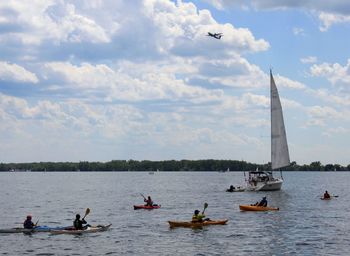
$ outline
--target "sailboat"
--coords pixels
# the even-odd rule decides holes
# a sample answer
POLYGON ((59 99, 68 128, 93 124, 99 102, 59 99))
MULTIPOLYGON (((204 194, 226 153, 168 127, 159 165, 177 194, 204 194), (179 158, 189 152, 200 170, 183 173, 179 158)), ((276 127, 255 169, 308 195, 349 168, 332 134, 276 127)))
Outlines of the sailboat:
POLYGON ((280 190, 283 184, 283 180, 282 173, 280 178, 273 177, 273 171, 290 165, 290 159, 283 116, 282 108, 280 100, 279 95, 271 70, 270 71, 270 88, 271 110, 271 171, 260 171, 258 170, 249 172, 248 179, 246 180, 247 184, 247 190, 260 191, 267 191, 280 190))

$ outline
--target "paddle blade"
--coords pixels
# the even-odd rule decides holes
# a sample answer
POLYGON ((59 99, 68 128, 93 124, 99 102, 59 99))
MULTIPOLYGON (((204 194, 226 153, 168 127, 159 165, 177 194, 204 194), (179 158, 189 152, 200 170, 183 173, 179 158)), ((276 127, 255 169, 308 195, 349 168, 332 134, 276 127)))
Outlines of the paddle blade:
POLYGON ((208 206, 208 203, 204 203, 204 208, 205 210, 208 206))
POLYGON ((84 219, 90 212, 90 208, 87 208, 85 212, 84 219))

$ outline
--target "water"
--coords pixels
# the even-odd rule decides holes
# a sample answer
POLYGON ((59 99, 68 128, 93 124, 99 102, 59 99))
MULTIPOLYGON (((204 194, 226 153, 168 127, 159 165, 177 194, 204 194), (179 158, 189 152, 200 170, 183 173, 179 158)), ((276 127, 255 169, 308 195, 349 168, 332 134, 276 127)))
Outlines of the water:
POLYGON ((71 225, 76 213, 83 215, 88 206, 92 211, 86 219, 90 224, 113 224, 112 229, 106 232, 78 235, 52 235, 45 233, 37 233, 32 235, 16 234, 0 234, 0 255, 199 255, 348 255, 350 247, 349 205, 350 189, 347 183, 349 173, 284 173, 285 182, 282 191, 230 193, 223 192, 230 184, 238 185, 243 183, 243 173, 156 173, 152 175, 146 173, 81 173, 0 173, 0 201, 1 209, 0 228, 8 228, 20 225, 28 213, 33 214, 34 223, 38 218, 40 224, 52 226, 61 225, 71 225), (184 228, 170 229, 166 220, 189 220, 195 209, 202 210, 204 202, 208 202, 207 217, 214 219, 230 219, 226 226, 212 226, 194 230, 184 228), (239 204, 249 204, 258 201, 266 194, 270 205, 280 207, 279 212, 239 212, 239 204), (155 202, 162 205, 161 209, 151 211, 133 210, 132 205, 144 203, 140 193, 151 195, 155 202), (339 196, 336 200, 325 201, 318 199, 326 189, 339 196))

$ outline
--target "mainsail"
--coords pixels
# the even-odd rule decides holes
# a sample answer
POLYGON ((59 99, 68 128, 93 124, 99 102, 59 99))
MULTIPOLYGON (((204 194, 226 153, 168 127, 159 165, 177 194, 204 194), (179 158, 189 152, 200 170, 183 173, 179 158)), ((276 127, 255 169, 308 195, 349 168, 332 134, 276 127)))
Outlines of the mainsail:
POLYGON ((287 166, 290 164, 289 152, 288 147, 283 117, 282 108, 277 88, 274 81, 271 70, 270 71, 270 86, 271 108, 271 158, 272 170, 287 166))

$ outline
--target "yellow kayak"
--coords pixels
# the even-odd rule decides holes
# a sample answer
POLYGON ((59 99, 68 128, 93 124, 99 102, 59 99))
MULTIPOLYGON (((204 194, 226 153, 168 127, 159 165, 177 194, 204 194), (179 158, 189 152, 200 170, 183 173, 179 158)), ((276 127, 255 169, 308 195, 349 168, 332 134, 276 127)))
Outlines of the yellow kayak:
POLYGON ((261 206, 245 205, 239 205, 240 210, 243 211, 278 211, 279 209, 280 208, 268 207, 261 206))
POLYGON ((200 227, 211 225, 225 225, 228 221, 228 219, 224 219, 222 220, 210 220, 201 222, 183 221, 168 221, 170 228, 179 227, 197 228, 200 227))

